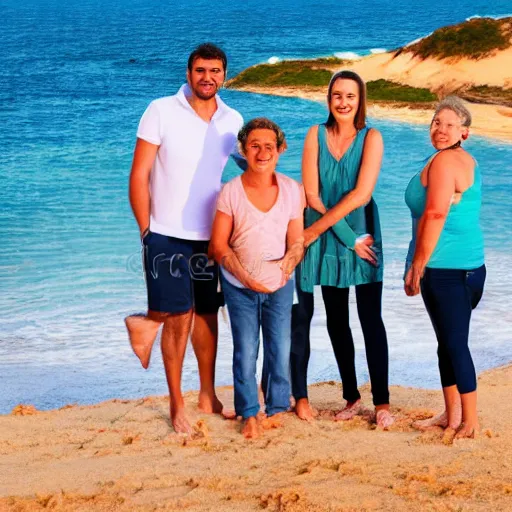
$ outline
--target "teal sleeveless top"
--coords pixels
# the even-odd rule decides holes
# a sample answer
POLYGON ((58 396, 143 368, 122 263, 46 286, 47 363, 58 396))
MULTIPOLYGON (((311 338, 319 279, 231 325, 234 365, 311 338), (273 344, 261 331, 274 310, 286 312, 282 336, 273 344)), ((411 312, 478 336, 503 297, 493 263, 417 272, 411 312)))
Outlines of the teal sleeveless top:
MULTIPOLYGON (((482 182, 478 163, 475 163, 474 174, 474 183, 463 194, 458 204, 452 204, 438 242, 427 265, 430 268, 471 270, 479 267, 484 264, 484 251, 482 231, 480 227, 481 194, 482 182)), ((424 211, 426 200, 427 190, 421 183, 420 170, 410 181, 405 192, 405 201, 411 212, 413 223, 413 237, 410 244, 407 259, 407 268, 412 261, 415 249, 417 224, 424 211)))
MULTIPOLYGON (((383 269, 382 241, 378 209, 376 204, 372 198, 368 204, 353 211, 324 233, 308 248, 297 273, 301 289, 306 292, 313 292, 314 285, 324 285, 345 288, 356 285, 382 281, 383 269), (375 241, 373 246, 378 259, 377 268, 361 258, 353 251, 356 238, 366 233, 371 234, 375 241)), ((340 160, 336 160, 328 149, 326 137, 326 126, 323 124, 318 126, 318 147, 319 191, 323 203, 328 210, 336 205, 344 196, 355 188, 361 163, 365 138, 369 129, 365 128, 359 131, 354 140, 340 160)), ((305 210, 305 227, 309 227, 323 215, 311 208, 305 210)))

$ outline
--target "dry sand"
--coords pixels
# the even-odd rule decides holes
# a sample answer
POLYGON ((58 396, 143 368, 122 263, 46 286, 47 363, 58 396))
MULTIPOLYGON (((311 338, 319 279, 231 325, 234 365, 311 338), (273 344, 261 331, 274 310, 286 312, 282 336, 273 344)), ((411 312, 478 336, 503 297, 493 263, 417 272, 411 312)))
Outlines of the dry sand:
MULTIPOLYGON (((0 416, 0 511, 143 511, 166 510, 205 511, 453 511, 512 511, 512 437, 510 430, 512 419, 512 365, 483 373, 479 379, 479 406, 483 433, 475 440, 443 441, 442 430, 421 434, 410 427, 414 419, 427 417, 442 407, 441 392, 400 387, 392 387, 392 410, 398 420, 389 432, 377 431, 374 425, 360 418, 343 423, 332 422, 332 415, 341 405, 340 385, 333 382, 310 386, 311 401, 321 412, 320 418, 310 425, 290 413, 285 416, 282 428, 266 431, 260 439, 248 442, 240 435, 240 423, 198 413, 194 406, 197 395, 190 392, 186 397, 189 413, 196 426, 195 439, 186 439, 173 433, 168 421, 168 403, 165 397, 151 397, 133 401, 115 400, 92 406, 69 406, 56 411, 41 412, 27 406, 18 406, 11 415, 0 416)), ((232 400, 232 389, 222 388, 219 395, 228 405, 232 400)), ((363 387, 363 399, 370 405, 368 386, 363 387)))
POLYGON ((488 85, 508 89, 512 88, 512 48, 494 52, 491 56, 477 60, 465 58, 455 57, 440 59, 431 58, 423 59, 414 56, 412 52, 403 52, 395 57, 394 52, 389 52, 370 56, 353 62, 349 67, 363 76, 366 81, 376 80, 381 78, 415 87, 426 88, 436 91, 450 91, 460 87, 488 85))

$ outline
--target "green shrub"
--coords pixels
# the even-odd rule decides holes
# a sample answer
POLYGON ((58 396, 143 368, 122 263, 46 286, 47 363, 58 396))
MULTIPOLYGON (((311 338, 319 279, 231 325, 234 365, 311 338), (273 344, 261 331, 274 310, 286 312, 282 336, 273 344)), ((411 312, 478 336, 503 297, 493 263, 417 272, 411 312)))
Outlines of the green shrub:
POLYGON ((262 64, 254 66, 243 71, 227 83, 228 87, 240 87, 253 85, 260 86, 292 87, 294 86, 323 87, 327 86, 331 77, 333 72, 331 68, 340 67, 344 62, 343 60, 332 57, 333 58, 322 58, 311 60, 292 60, 279 62, 275 64, 262 64))
POLYGON ((473 59, 479 59, 487 56, 495 50, 502 50, 511 46, 512 26, 512 18, 505 18, 498 20, 487 18, 477 18, 457 25, 449 26, 438 29, 429 36, 410 46, 402 48, 399 52, 410 51, 423 58, 433 57, 438 59, 450 57, 465 57, 473 59))
POLYGON ((419 102, 433 102, 437 100, 437 96, 427 89, 423 88, 416 88, 391 82, 386 80, 380 79, 381 80, 371 81, 367 83, 367 94, 369 100, 378 101, 396 101, 412 103, 419 102))

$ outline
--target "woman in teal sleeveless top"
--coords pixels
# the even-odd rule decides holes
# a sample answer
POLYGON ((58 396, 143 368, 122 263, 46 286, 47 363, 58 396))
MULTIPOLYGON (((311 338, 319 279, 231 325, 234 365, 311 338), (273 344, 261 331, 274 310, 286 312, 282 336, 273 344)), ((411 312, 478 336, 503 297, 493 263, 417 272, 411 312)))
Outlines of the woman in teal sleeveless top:
POLYGON ((381 315, 382 280, 383 274, 382 243, 378 210, 372 194, 380 169, 383 150, 382 138, 379 132, 366 126, 366 91, 364 82, 356 73, 343 71, 333 75, 328 90, 329 116, 327 122, 309 129, 304 146, 302 176, 308 204, 305 214, 305 237, 307 249, 304 259, 295 273, 299 303, 292 310, 292 343, 291 364, 292 390, 296 403, 296 412, 301 418, 310 419, 314 416, 307 397, 307 368, 310 351, 309 330, 314 307, 313 298, 314 285, 321 285, 327 318, 327 326, 343 385, 343 397, 347 402, 345 407, 335 418, 339 420, 349 419, 357 414, 365 412, 357 386, 354 356, 354 345, 349 322, 349 286, 355 286, 358 311, 364 336, 377 424, 385 429, 394 422, 389 410, 388 369, 388 351, 386 333, 381 315))
POLYGON ((472 309, 477 305, 482 295, 486 274, 482 231, 480 225, 481 191, 482 181, 478 164, 460 145, 467 138, 472 115, 457 97, 448 97, 438 105, 430 129, 431 140, 436 152, 410 181, 405 194, 405 199, 413 217, 413 236, 407 257, 405 291, 411 296, 421 293, 437 337, 439 367, 446 409, 441 415, 414 424, 421 429, 439 425, 457 432, 457 437, 474 437, 479 428, 476 403, 476 374, 469 348, 469 328, 472 309))

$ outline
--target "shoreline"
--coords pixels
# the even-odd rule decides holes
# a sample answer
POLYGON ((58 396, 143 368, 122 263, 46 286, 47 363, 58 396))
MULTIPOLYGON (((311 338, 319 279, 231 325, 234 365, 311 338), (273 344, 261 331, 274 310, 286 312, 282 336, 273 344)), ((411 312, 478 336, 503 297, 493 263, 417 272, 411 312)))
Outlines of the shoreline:
MULTIPOLYGON (((480 510, 506 510, 512 496, 512 466, 506 454, 512 451, 512 404, 508 398, 512 389, 512 363, 479 374, 479 410, 482 432, 477 440, 444 440, 441 429, 421 434, 410 426, 414 420, 430 416, 442 407, 442 391, 391 385, 392 409, 397 421, 388 432, 377 431, 372 423, 360 417, 347 422, 333 422, 332 417, 342 404, 340 383, 332 381, 309 386, 311 403, 320 410, 320 418, 311 424, 299 420, 293 413, 284 415, 283 427, 266 431, 255 441, 244 441, 238 422, 200 413, 196 408, 197 392, 185 393, 187 410, 196 434, 188 439, 173 433, 168 422, 168 397, 148 397, 136 400, 113 400, 90 406, 66 406, 58 410, 37 411, 27 406, 19 406, 9 415, 0 415, 0 510, 13 511, 63 510, 82 511, 132 510, 243 511, 261 510, 292 511, 433 510, 439 511, 480 510)), ((232 407, 232 387, 218 388, 219 396, 226 406, 232 407)), ((361 388, 364 403, 371 405, 369 385, 361 388)))
MULTIPOLYGON (((512 143, 512 108, 499 105, 472 103, 465 101, 472 114, 473 120, 469 133, 492 138, 508 143, 512 143)), ((430 125, 434 109, 430 104, 428 109, 417 103, 411 104, 401 103, 393 104, 385 102, 368 101, 368 116, 376 118, 415 124, 430 125)), ((233 90, 251 93, 277 96, 298 98, 325 104, 325 91, 313 88, 255 86, 231 86, 233 90)))

